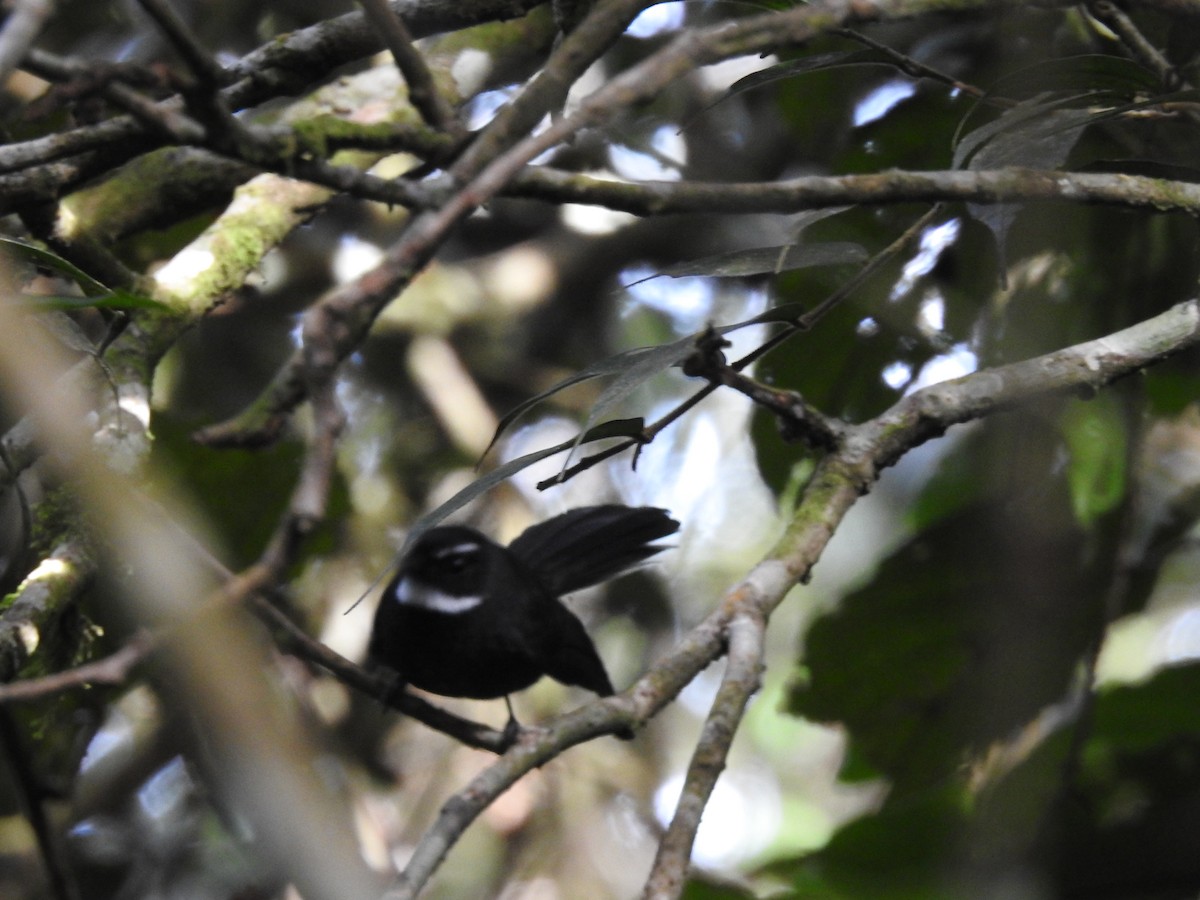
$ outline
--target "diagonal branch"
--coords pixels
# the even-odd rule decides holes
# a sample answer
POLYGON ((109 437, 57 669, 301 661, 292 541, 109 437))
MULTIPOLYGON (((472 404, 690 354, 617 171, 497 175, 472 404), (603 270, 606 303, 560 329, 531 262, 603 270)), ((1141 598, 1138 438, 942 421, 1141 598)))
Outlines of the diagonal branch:
MULTIPOLYGON (((916 391, 873 419, 848 427, 839 449, 820 460, 786 532, 764 560, 727 593, 719 607, 692 630, 625 693, 593 702, 523 734, 519 742, 446 802, 436 822, 422 838, 388 900, 415 897, 468 826, 486 807, 528 771, 589 738, 646 722, 704 668, 725 653, 733 638, 734 621, 766 622, 793 586, 806 580, 848 511, 885 469, 909 451, 944 433, 952 425, 985 417, 1053 394, 1096 390, 1200 343, 1200 301, 1192 300, 1110 335, 1017 363, 981 371, 916 391)), ((670 879, 670 886, 654 896, 676 897, 683 884, 670 879)), ((719 715, 728 716, 733 706, 726 705, 719 715)), ((738 696, 730 686, 731 705, 738 696)))
POLYGON ((751 608, 735 614, 728 625, 728 662, 726 671, 692 757, 674 816, 660 844, 643 895, 647 899, 678 896, 684 887, 693 845, 702 817, 718 778, 725 767, 728 753, 752 695, 760 686, 766 621, 751 608))

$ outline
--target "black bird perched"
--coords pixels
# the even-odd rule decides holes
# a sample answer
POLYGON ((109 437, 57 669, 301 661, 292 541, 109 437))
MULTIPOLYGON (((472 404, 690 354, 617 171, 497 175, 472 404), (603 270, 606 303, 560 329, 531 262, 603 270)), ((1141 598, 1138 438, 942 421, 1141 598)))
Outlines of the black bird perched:
MULTIPOLYGON (((385 591, 375 617, 368 653, 374 663, 396 670, 403 682, 440 695, 481 699, 504 698, 547 675, 567 685, 578 685, 604 697, 615 691, 583 623, 557 599, 564 594, 605 581, 666 548, 652 543, 677 531, 679 524, 660 508, 608 505, 578 508, 528 528, 506 548, 463 525, 432 528, 417 540, 385 591)), ((508 733, 517 728, 510 704, 508 733)))

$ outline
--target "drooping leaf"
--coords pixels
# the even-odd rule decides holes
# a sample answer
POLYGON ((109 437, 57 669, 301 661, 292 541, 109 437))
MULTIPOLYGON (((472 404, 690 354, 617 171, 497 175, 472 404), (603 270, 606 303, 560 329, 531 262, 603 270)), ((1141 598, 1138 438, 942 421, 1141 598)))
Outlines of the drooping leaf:
POLYGON ((1010 97, 1029 97, 1049 91, 1103 93, 1113 97, 1132 97, 1148 94, 1161 93, 1163 85, 1158 76, 1138 62, 1122 56, 1103 54, 1081 54, 1072 56, 1042 60, 1007 74, 992 84, 992 91, 1010 97))
POLYGON ((723 278, 771 274, 816 266, 860 264, 866 261, 868 254, 861 245, 847 242, 832 242, 812 245, 788 245, 756 248, 713 255, 662 268, 654 277, 661 275, 671 277, 704 276, 723 278))
POLYGON ((644 420, 640 418, 608 421, 589 429, 579 436, 553 446, 534 451, 500 465, 476 479, 445 502, 413 523, 398 558, 402 557, 419 536, 449 516, 506 479, 532 465, 556 454, 571 450, 580 445, 613 438, 636 438, 643 432, 644 420))
POLYGON ((121 290, 95 295, 76 296, 60 295, 25 294, 10 299, 9 302, 16 305, 45 310, 72 310, 89 308, 126 310, 131 309, 168 309, 166 305, 157 300, 121 290))
MULTIPOLYGON (((982 126, 964 137, 955 148, 953 167, 975 170, 991 170, 1009 167, 1029 167, 1052 170, 1062 166, 1086 127, 1097 115, 1088 109, 1072 108, 1078 97, 1049 99, 1041 95, 1007 111, 994 121, 982 126)), ((981 204, 971 203, 966 205, 973 217, 982 223, 993 233, 1001 261, 1000 272, 1003 285, 1008 233, 1021 205, 1012 203, 981 204)))
MULTIPOLYGON (((637 348, 607 357, 594 363, 543 391, 523 401, 502 416, 490 443, 484 452, 485 457, 511 425, 527 412, 561 391, 589 380, 610 375, 627 376, 631 373, 636 373, 640 383, 647 377, 665 369, 685 358, 694 346, 694 337, 690 336, 665 345, 637 348)), ((599 417, 594 408, 589 422, 599 417)), ((622 397, 638 385, 634 384, 622 397)), ((619 383, 624 384, 624 380, 618 379, 619 383)), ((585 425, 584 432, 589 430, 585 425)))
POLYGON ((82 298, 62 295, 40 295, 24 294, 9 301, 37 308, 58 310, 84 308, 122 309, 147 308, 167 308, 161 302, 120 289, 110 289, 67 260, 43 248, 23 242, 7 238, 0 238, 0 252, 10 253, 15 258, 32 266, 50 270, 76 283, 86 295, 82 298))
POLYGON ((87 295, 101 295, 110 292, 107 287, 65 259, 45 249, 13 239, 0 238, 0 249, 10 252, 19 259, 32 264, 55 272, 75 282, 87 295))
POLYGON ((754 72, 739 79, 730 86, 728 94, 734 95, 782 80, 794 78, 810 72, 841 68, 870 66, 895 68, 894 60, 881 51, 871 49, 813 54, 785 62, 754 72))

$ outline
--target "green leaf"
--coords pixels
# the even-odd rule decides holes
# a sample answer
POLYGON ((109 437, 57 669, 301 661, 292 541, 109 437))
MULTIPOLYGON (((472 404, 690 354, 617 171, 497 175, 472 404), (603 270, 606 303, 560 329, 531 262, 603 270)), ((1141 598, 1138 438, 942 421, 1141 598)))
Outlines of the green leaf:
POLYGON ((71 310, 88 308, 125 310, 138 308, 167 310, 169 307, 159 301, 121 290, 117 290, 98 295, 79 296, 57 295, 23 294, 9 301, 15 305, 47 310, 71 310))
POLYGON ((99 295, 111 293, 107 287, 68 261, 45 249, 22 242, 6 238, 0 238, 0 246, 10 251, 20 259, 56 272, 75 282, 87 295, 99 295))
POLYGON ((730 86, 728 93, 734 95, 779 81, 793 78, 812 72, 841 68, 870 66, 896 68, 894 59, 880 51, 871 49, 812 54, 765 68, 740 78, 730 86))
POLYGON ((582 444, 619 437, 638 437, 642 432, 645 422, 640 418, 607 421, 588 430, 579 436, 550 447, 535 451, 504 463, 474 481, 445 502, 413 523, 403 548, 396 558, 400 559, 419 536, 488 490, 520 471, 544 459, 565 451, 569 451, 582 444))
POLYGON ((1093 728, 1095 739, 1122 753, 1137 753, 1168 745, 1180 738, 1195 739, 1200 731, 1200 663, 1188 663, 1162 669, 1146 683, 1105 688, 1098 694, 1093 728))
POLYGON ((770 274, 817 266, 865 263, 868 254, 860 244, 845 242, 832 242, 808 246, 796 244, 756 248, 713 255, 667 267, 653 276, 684 277, 688 276, 737 277, 770 274))
POLYGON ((894 792, 901 795, 923 790, 958 771, 964 758, 1012 732, 1062 695, 1094 633, 1098 574, 1084 566, 1086 543, 1067 512, 1066 491, 1041 489, 1032 510, 1005 495, 992 502, 978 502, 945 516, 900 547, 882 563, 869 583, 843 599, 837 610, 817 620, 808 632, 803 659, 809 678, 791 691, 791 710, 812 720, 843 722, 863 760, 892 780, 894 792))
POLYGON ((1065 408, 1060 418, 1060 427, 1070 454, 1067 475, 1073 509, 1078 522, 1086 528, 1092 526, 1098 518, 1114 509, 1124 497, 1127 483, 1128 449, 1127 426, 1119 398, 1112 392, 1105 392, 1088 401, 1072 400, 1065 408))
POLYGON ((59 295, 24 295, 11 299, 15 304, 43 309, 64 310, 84 308, 123 309, 149 308, 168 309, 166 305, 158 301, 120 289, 111 290, 67 260, 41 247, 6 238, 0 238, 0 252, 7 251, 18 259, 31 265, 53 271, 79 285, 86 296, 82 297, 59 295))
POLYGON ((855 820, 841 828, 822 851, 794 860, 781 861, 768 866, 761 874, 776 879, 786 879, 790 889, 788 896, 830 900, 948 900, 959 895, 952 890, 952 876, 966 836, 965 796, 962 789, 952 786, 922 793, 920 797, 897 801, 891 798, 880 811, 855 820))

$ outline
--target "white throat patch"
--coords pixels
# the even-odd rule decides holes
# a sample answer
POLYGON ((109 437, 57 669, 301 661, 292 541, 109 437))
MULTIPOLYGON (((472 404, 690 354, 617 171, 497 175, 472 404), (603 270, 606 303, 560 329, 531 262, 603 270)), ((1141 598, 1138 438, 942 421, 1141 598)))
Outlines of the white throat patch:
POLYGON ((394 599, 401 604, 410 605, 449 615, 461 614, 478 606, 483 602, 483 598, 477 595, 457 596, 449 594, 406 576, 399 581, 393 593, 394 599))

